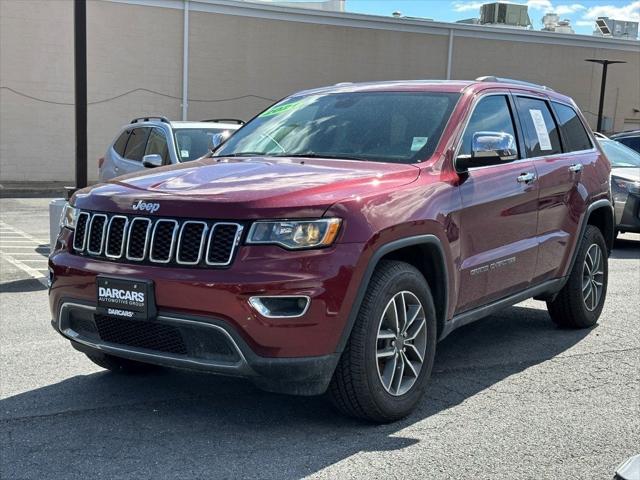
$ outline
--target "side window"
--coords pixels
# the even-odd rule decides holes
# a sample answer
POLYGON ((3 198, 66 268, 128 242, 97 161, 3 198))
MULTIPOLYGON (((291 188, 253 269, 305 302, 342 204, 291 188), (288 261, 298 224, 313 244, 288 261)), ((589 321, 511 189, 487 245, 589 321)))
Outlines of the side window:
POLYGON ((592 148, 592 144, 586 131, 582 123, 573 108, 563 104, 552 102, 552 105, 558 119, 563 138, 566 143, 565 148, 565 152, 587 150, 592 148))
POLYGON ((144 154, 146 145, 151 129, 147 127, 142 127, 138 128, 134 128, 131 132, 129 139, 126 146, 124 157, 129 160, 141 161, 144 154))
POLYGON ((640 152, 640 137, 622 137, 624 138, 620 138, 616 139, 616 140, 634 150, 638 152, 640 152))
POLYGON ((473 133, 485 131, 508 133, 516 138, 515 130, 512 116, 507 97, 503 95, 494 95, 483 98, 479 101, 474 110, 463 135, 459 155, 470 155, 472 143, 473 133))
POLYGON ((559 135, 555 122, 546 102, 546 101, 533 98, 523 97, 516 97, 516 103, 520 119, 523 124, 526 148, 529 157, 536 157, 557 154, 562 152, 559 135))
POLYGON ((157 154, 161 156, 163 160, 163 164, 170 164, 168 146, 166 137, 164 133, 161 129, 157 128, 153 128, 149 136, 144 155, 157 154))
POLYGON ((117 139, 114 143, 113 146, 114 149, 121 157, 125 155, 124 154, 125 149, 129 135, 130 132, 127 130, 122 133, 117 139))

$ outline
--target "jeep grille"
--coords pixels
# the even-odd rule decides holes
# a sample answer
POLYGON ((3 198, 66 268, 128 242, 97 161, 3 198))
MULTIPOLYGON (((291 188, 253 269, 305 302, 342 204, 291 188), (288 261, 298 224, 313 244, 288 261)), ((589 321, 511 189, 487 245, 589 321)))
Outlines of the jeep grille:
POLYGON ((124 261, 132 263, 141 263, 205 267, 209 266, 222 267, 230 265, 242 233, 243 225, 232 222, 215 222, 134 216, 116 215, 82 211, 79 216, 73 240, 73 248, 76 253, 93 257, 124 261))

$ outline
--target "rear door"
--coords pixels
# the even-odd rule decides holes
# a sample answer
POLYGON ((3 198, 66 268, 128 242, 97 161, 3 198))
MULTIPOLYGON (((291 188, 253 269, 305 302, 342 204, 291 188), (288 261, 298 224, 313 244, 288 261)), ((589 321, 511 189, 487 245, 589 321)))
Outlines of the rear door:
POLYGON ((130 133, 123 156, 115 159, 118 175, 122 175, 143 169, 142 161, 151 129, 150 127, 138 127, 130 129, 130 133))
POLYGON ((585 201, 579 187, 583 169, 589 164, 589 150, 593 151, 593 146, 580 120, 572 107, 554 102, 542 97, 525 96, 515 95, 517 110, 523 129, 527 155, 535 164, 538 175, 540 195, 537 234, 539 246, 538 258, 534 278, 534 284, 563 275, 561 269, 570 253, 585 206, 585 201))
POLYGON ((462 206, 460 217, 461 244, 460 291, 457 308, 458 313, 486 304, 527 288, 532 280, 537 256, 536 228, 537 219, 538 186, 532 161, 524 157, 515 120, 514 106, 508 92, 488 94, 477 100, 465 129, 457 155, 470 155, 472 135, 477 132, 504 132, 515 136, 518 144, 518 160, 503 164, 471 168, 459 187, 462 206))

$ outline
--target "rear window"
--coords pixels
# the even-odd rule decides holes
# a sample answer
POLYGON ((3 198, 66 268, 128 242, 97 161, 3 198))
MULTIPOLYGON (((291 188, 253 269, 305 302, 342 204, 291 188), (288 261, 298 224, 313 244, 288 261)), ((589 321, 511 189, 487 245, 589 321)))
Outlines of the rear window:
POLYGON ((524 127, 525 141, 528 153, 528 157, 534 157, 547 156, 561 153, 561 148, 559 135, 557 127, 546 101, 528 97, 516 97, 516 103, 519 116, 524 127))
POLYGON ((114 149, 121 157, 124 156, 125 149, 129 135, 129 131, 124 131, 117 139, 114 143, 113 147, 114 149))
POLYGON ((126 146, 124 157, 129 160, 141 161, 144 154, 147 141, 151 129, 147 127, 140 128, 134 128, 131 132, 129 139, 126 146))
POLYGON ((574 109, 566 105, 554 102, 551 102, 557 116, 563 139, 566 144, 565 149, 566 152, 578 151, 592 149, 592 144, 586 131, 583 125, 574 109))

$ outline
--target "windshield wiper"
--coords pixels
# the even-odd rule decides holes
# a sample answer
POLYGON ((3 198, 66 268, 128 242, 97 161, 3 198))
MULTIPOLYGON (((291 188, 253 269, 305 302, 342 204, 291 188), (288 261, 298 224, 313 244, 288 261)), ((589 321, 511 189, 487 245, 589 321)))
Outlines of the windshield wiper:
POLYGON ((263 156, 267 156, 269 155, 264 152, 239 152, 235 153, 220 155, 214 155, 213 158, 237 157, 242 157, 263 156))
POLYGON ((322 154, 311 152, 305 153, 297 153, 285 154, 269 155, 276 157, 299 158, 306 158, 329 159, 357 160, 360 161, 367 160, 364 158, 351 156, 330 154, 322 154))

